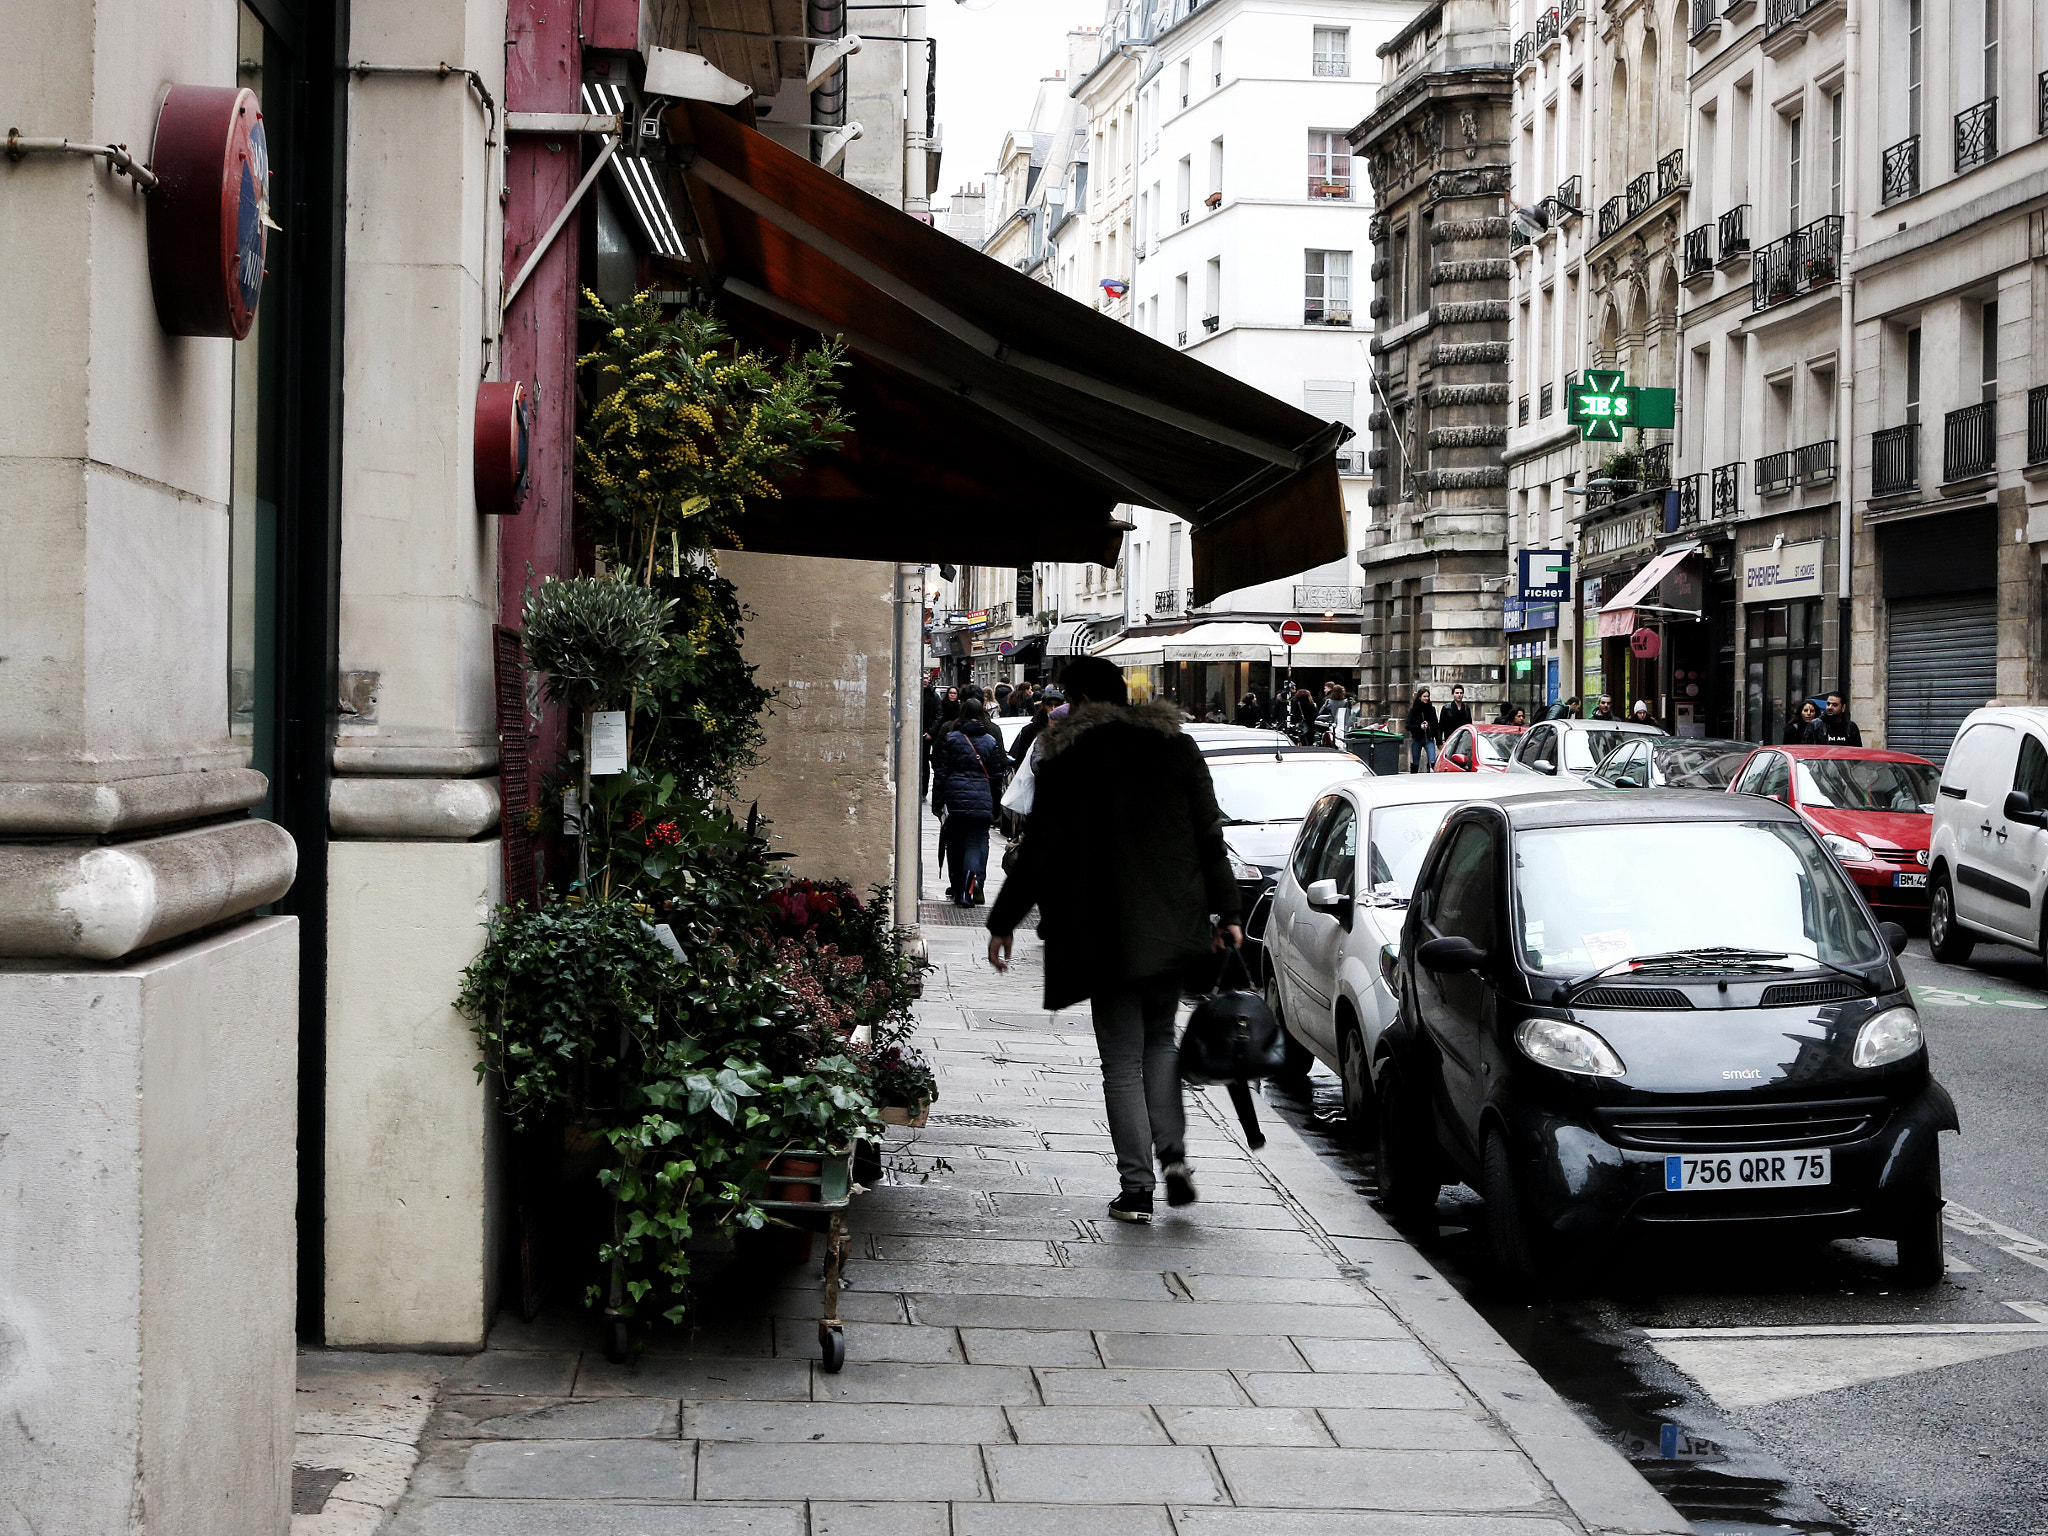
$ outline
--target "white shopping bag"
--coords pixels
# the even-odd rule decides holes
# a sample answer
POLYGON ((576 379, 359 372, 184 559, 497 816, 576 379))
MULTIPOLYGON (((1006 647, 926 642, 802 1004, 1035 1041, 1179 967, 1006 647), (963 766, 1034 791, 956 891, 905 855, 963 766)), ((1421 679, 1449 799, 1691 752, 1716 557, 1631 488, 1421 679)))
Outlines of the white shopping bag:
POLYGON ((1009 784, 1001 798, 1002 807, 1021 816, 1029 816, 1035 799, 1035 761, 1040 745, 1035 740, 1030 750, 1012 775, 1009 784))

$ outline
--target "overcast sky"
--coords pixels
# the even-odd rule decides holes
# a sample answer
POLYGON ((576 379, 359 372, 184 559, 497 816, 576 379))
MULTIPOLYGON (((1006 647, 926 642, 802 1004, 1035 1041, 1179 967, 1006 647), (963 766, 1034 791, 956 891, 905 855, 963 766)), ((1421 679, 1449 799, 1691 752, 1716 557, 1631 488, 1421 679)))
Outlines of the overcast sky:
POLYGON ((1066 33, 1077 26, 1099 27, 1106 6, 1099 0, 933 0, 927 11, 929 33, 938 39, 938 119, 943 126, 944 150, 940 191, 934 202, 944 203, 962 185, 980 181, 993 169, 1006 131, 1027 126, 1040 79, 1064 67, 1066 33))

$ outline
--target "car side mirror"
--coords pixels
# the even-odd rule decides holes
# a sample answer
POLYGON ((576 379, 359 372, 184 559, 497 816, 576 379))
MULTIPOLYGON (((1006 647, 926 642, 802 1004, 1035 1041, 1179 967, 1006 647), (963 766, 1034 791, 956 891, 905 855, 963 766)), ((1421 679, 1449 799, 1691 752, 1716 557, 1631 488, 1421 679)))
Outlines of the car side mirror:
POLYGON ((1340 913, 1348 909, 1351 903, 1351 898, 1343 894, 1334 878, 1313 881, 1306 889, 1305 898, 1311 909, 1325 912, 1340 913))
POLYGON ((1908 944, 1908 935, 1905 929, 1899 924, 1887 921, 1879 923, 1879 930, 1894 957, 1903 953, 1908 944))
POLYGON ((1467 938, 1460 936, 1445 936, 1425 941, 1416 949, 1416 960, 1427 970, 1435 974, 1467 973, 1477 969, 1487 961, 1487 953, 1467 938))
POLYGON ((1463 771, 1471 771, 1472 767, 1471 759, 1461 753, 1449 755, 1449 761, 1457 768, 1463 771))
POLYGON ((1557 772, 1556 763, 1542 760, 1536 760, 1529 765, 1536 771, 1544 774, 1553 775, 1557 772))
POLYGON ((2014 790, 2008 793, 2003 806, 2003 813, 2006 820, 2021 824, 2039 827, 2048 824, 2048 815, 2033 808, 2030 792, 2014 790))

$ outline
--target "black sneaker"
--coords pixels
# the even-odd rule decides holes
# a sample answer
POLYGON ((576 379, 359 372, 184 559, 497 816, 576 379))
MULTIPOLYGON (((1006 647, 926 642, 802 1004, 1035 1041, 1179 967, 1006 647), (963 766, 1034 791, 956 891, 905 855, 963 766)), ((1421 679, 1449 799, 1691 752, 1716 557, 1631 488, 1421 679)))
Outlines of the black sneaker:
POLYGON ((1143 1224, 1151 1222, 1153 1215, 1153 1196, 1150 1190, 1125 1189, 1109 1206, 1109 1213, 1113 1219, 1128 1223, 1143 1224))
POLYGON ((1196 1203, 1198 1196, 1190 1168, 1184 1161, 1166 1164, 1163 1170, 1168 1206, 1178 1207, 1196 1203))

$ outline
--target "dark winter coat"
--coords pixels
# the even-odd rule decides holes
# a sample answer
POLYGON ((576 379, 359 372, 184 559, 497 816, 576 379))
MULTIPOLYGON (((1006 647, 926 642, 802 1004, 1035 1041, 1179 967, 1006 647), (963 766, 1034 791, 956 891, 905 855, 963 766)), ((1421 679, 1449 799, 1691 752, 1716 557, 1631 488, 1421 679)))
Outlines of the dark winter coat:
POLYGON ((1241 902, 1224 841, 1222 819, 1206 763, 1170 705, 1155 702, 1132 705, 1088 704, 1047 730, 1035 769, 1034 805, 1015 859, 987 920, 990 933, 1010 934, 1036 904, 1046 946, 1044 1003, 1048 1009, 1065 1008, 1114 986, 1197 967, 1212 951, 1215 920, 1239 922, 1241 902))
POLYGON ((1830 744, 1859 747, 1863 745, 1860 729, 1852 719, 1845 713, 1831 717, 1823 714, 1820 721, 1821 735, 1814 739, 1830 744))
POLYGON ((1418 741, 1440 739, 1441 730, 1439 716, 1433 702, 1418 701, 1411 706, 1406 718, 1407 735, 1418 741))
POLYGON ((1451 733, 1460 727, 1471 723, 1473 717, 1469 706, 1454 701, 1440 710, 1439 727, 1443 737, 1447 739, 1451 733))
POLYGON ((947 731, 934 745, 932 762, 933 810, 944 810, 953 816, 992 821, 1010 768, 999 734, 985 720, 947 731))

